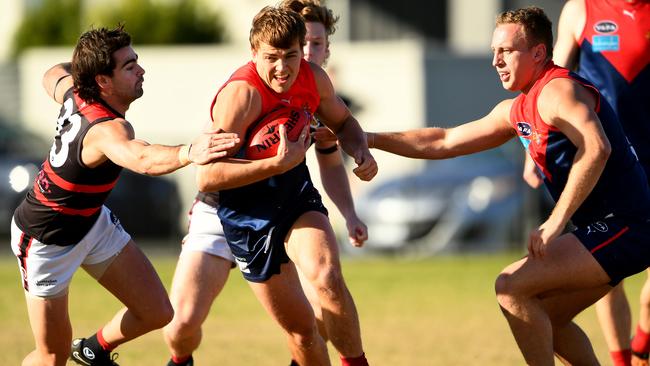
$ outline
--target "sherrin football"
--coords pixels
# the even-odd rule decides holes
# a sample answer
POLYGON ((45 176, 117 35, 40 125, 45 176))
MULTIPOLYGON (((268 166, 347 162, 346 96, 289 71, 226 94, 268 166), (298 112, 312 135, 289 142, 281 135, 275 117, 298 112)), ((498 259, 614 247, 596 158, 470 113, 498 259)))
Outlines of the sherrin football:
POLYGON ((281 107, 270 112, 259 120, 249 135, 245 144, 246 148, 245 152, 246 158, 253 160, 268 158, 276 155, 278 146, 280 142, 279 125, 283 123, 286 127, 287 136, 290 141, 296 141, 305 125, 311 123, 311 114, 304 109, 292 107, 281 107))

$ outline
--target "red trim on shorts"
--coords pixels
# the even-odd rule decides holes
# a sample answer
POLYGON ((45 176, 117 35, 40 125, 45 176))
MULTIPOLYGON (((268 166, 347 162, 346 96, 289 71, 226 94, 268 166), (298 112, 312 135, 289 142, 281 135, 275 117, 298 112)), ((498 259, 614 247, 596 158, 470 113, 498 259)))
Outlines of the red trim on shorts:
POLYGON ((188 215, 188 220, 187 231, 189 232, 191 224, 192 214, 194 209, 198 202, 201 202, 197 199, 195 199, 192 204, 189 210, 188 215))
POLYGON ((65 190, 74 192, 85 193, 101 193, 109 191, 116 185, 118 179, 116 179, 112 182, 107 184, 99 185, 92 185, 78 184, 70 182, 64 179, 55 173, 50 165, 49 160, 45 160, 43 167, 43 171, 47 174, 49 179, 57 186, 65 190))
MULTIPOLYGON (((50 208, 55 211, 68 215, 75 215, 87 217, 91 216, 97 212, 102 206, 84 209, 75 209, 67 207, 62 206, 54 202, 49 201, 40 191, 40 190, 36 185, 33 190, 36 199, 42 204, 50 208)), ((37 185, 37 183, 34 184, 37 185)))
POLYGON ((31 247, 33 241, 32 237, 26 235, 22 232, 19 241, 19 251, 18 258, 20 266, 21 275, 23 282, 23 287, 27 292, 29 289, 27 278, 27 258, 29 254, 29 250, 31 247))
POLYGON ((626 226, 620 231, 612 237, 595 247, 590 251, 593 255, 596 251, 606 246, 618 238, 630 229, 626 226))

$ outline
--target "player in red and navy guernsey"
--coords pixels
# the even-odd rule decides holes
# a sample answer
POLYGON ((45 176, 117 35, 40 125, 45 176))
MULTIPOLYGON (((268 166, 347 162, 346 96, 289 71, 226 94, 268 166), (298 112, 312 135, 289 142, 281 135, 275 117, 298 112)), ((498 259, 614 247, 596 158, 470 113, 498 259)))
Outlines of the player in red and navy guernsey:
MULTIPOLYGON (((219 191, 219 214, 226 238, 238 265, 260 302, 286 333, 293 360, 300 365, 329 364, 327 347, 319 334, 313 311, 301 288, 297 268, 318 292, 330 340, 339 353, 343 365, 367 365, 361 340, 360 326, 355 304, 343 279, 336 240, 320 196, 312 184, 304 160, 310 139, 307 125, 295 143, 287 139, 287 131, 281 126, 277 155, 259 160, 247 160, 241 151, 246 145, 245 139, 231 151, 231 157, 198 169, 197 178, 200 190, 206 192, 219 191)), ((214 127, 243 136, 267 113, 279 106, 293 106, 319 115, 338 136, 343 150, 355 159, 355 173, 360 179, 369 180, 377 173, 377 166, 367 147, 363 131, 342 100, 337 97, 327 74, 317 65, 303 61, 302 47, 305 43, 305 23, 298 13, 282 7, 265 7, 254 17, 250 37, 252 61, 237 70, 217 94, 212 110, 214 127)))
MULTIPOLYGON (((560 16, 553 59, 558 65, 576 70, 579 74, 594 84, 613 108, 628 138, 632 144, 646 173, 650 173, 650 105, 650 20, 650 2, 635 0, 569 0, 565 5, 560 16)), ((630 336, 631 330, 631 318, 630 309, 622 282, 597 303, 596 309, 614 365, 627 366, 631 364, 630 336)), ((633 346, 636 365, 648 365, 648 352, 650 348, 650 281, 646 281, 641 297, 641 311, 633 346)), ((531 159, 527 159, 524 178, 534 188, 542 182, 531 159)))
POLYGON ((11 225, 11 247, 18 260, 36 347, 23 361, 23 365, 65 365, 68 358, 83 365, 117 365, 109 353, 117 346, 150 331, 161 327, 171 320, 173 311, 165 290, 153 267, 104 203, 117 181, 123 167, 147 175, 159 175, 172 172, 193 162, 205 163, 224 156, 226 150, 239 140, 232 134, 204 133, 190 145, 171 146, 153 145, 135 138, 132 125, 123 118, 131 103, 143 94, 144 69, 138 64, 138 57, 131 46, 131 38, 121 27, 111 30, 104 28, 88 31, 81 36, 74 51, 72 62, 54 66, 44 74, 43 84, 48 94, 62 106, 57 123, 57 134, 49 154, 25 199, 16 210, 11 225), (80 266, 126 305, 92 337, 72 340, 72 331, 68 309, 68 288, 73 275, 80 266))
POLYGON ((529 7, 502 13, 498 16, 492 40, 493 64, 505 89, 522 92, 516 98, 502 101, 486 117, 452 128, 426 128, 400 132, 367 134, 369 146, 412 158, 440 159, 473 153, 498 146, 515 137, 521 140, 544 176, 544 182, 557 202, 547 220, 529 234, 527 256, 505 268, 496 280, 495 288, 498 301, 527 364, 536 365, 553 365, 555 354, 567 364, 599 364, 588 338, 572 320, 577 314, 600 298, 624 278, 644 270, 650 263, 650 191, 645 174, 609 104, 589 82, 552 63, 552 24, 540 8, 529 7), (570 219, 575 226, 574 232, 563 233, 570 219))

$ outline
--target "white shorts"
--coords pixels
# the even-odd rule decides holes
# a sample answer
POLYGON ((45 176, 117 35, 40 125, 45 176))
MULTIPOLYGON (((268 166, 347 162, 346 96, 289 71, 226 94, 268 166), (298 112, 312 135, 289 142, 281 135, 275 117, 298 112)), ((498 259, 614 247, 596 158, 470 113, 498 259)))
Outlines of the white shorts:
POLYGON ((181 255, 188 251, 199 251, 216 256, 221 257, 234 263, 235 261, 224 235, 220 220, 217 214, 217 208, 200 201, 195 201, 189 215, 189 223, 188 234, 183 238, 181 255))
POLYGON ((11 229, 11 247, 14 254, 17 258, 25 291, 32 295, 39 297, 53 297, 66 291, 75 272, 80 266, 97 264, 107 260, 119 253, 131 238, 108 208, 103 206, 97 220, 90 230, 81 241, 74 245, 61 246, 50 244, 44 244, 33 238, 30 238, 20 230, 12 218, 11 229))

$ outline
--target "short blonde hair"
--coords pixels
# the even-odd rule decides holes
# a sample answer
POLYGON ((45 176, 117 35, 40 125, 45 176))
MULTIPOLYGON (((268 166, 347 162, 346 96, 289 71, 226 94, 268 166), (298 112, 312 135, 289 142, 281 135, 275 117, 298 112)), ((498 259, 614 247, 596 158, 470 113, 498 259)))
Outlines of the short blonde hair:
POLYGON ((258 50, 259 44, 263 42, 280 49, 290 49, 297 40, 301 48, 305 45, 306 28, 302 17, 297 13, 289 9, 280 7, 266 6, 254 17, 250 32, 249 41, 252 49, 258 50))
POLYGON ((552 23, 541 8, 534 6, 513 10, 506 11, 498 15, 496 19, 496 25, 509 24, 518 24, 523 26, 525 39, 527 40, 529 47, 542 43, 546 46, 547 59, 551 59, 553 55, 553 42, 552 23))

